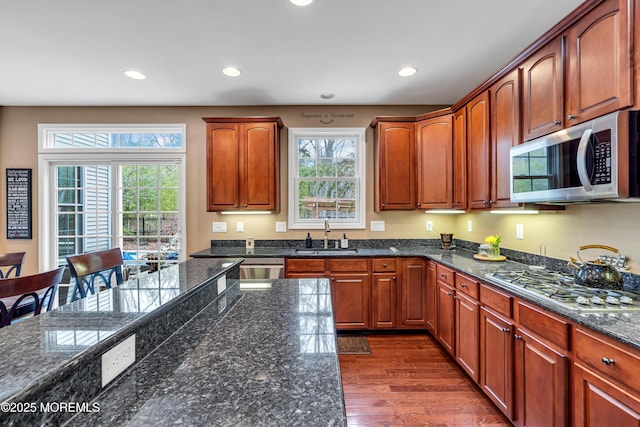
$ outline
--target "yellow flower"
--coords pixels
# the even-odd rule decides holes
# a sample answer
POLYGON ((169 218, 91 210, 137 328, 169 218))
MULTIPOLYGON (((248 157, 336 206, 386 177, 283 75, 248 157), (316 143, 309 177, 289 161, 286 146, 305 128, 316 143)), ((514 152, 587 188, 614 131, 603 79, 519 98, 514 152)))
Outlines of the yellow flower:
POLYGON ((498 234, 494 235, 491 235, 486 237, 484 241, 489 244, 489 245, 494 247, 498 247, 501 241, 501 236, 498 234))

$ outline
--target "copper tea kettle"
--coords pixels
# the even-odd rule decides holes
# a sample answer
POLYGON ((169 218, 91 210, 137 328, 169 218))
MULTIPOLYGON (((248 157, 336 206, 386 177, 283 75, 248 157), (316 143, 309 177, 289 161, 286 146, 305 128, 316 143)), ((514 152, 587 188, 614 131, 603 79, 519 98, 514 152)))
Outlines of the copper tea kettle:
POLYGON ((577 254, 580 264, 575 258, 571 258, 568 265, 576 269, 575 276, 575 282, 580 285, 595 288, 621 290, 623 286, 623 281, 622 276, 615 266, 598 260, 592 261, 584 261, 581 256, 580 252, 587 249, 603 249, 618 255, 618 260, 620 257, 620 253, 618 249, 609 246, 601 245, 583 245, 577 250, 577 254))

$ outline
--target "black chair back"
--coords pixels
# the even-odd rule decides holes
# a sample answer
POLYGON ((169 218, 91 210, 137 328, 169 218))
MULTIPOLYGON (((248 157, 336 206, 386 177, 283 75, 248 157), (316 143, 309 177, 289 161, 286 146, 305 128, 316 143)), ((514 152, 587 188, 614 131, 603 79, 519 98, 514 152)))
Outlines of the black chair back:
POLYGON ((24 264, 24 260, 26 257, 26 252, 16 252, 14 253, 4 253, 0 254, 0 279, 12 277, 16 277, 20 276, 21 272, 22 264, 24 264))
POLYGON ((59 284, 64 271, 64 266, 57 269, 32 275, 0 279, 0 328, 9 325, 19 318, 29 314, 38 315, 42 312, 51 310, 53 306, 59 284))
POLYGON ((122 253, 119 248, 104 250, 66 257, 71 277, 75 284, 72 294, 71 301, 84 298, 89 294, 95 294, 97 285, 103 284, 108 288, 112 288, 112 278, 115 277, 116 285, 122 284, 124 280, 122 270, 123 262, 122 253))

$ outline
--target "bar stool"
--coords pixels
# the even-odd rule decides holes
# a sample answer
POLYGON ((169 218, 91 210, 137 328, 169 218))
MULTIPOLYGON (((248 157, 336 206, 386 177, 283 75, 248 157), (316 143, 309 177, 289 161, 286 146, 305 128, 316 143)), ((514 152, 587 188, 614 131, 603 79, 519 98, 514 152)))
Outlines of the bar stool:
POLYGON ((14 253, 4 253, 0 254, 0 279, 9 278, 13 272, 13 277, 20 277, 22 264, 24 264, 24 260, 26 256, 26 252, 16 252, 14 253), (3 272, 3 267, 9 267, 5 268, 3 272))
POLYGON ((103 284, 109 290, 112 286, 112 280, 115 275, 116 285, 123 284, 123 274, 122 270, 123 262, 122 253, 119 247, 111 249, 66 257, 71 277, 76 282, 71 297, 71 301, 84 298, 89 294, 95 294, 97 285, 103 284))
POLYGON ((0 288, 0 328, 24 319, 28 315, 38 315, 42 312, 51 310, 57 293, 57 289, 62 277, 65 268, 61 267, 57 269, 37 274, 3 279, 0 288))

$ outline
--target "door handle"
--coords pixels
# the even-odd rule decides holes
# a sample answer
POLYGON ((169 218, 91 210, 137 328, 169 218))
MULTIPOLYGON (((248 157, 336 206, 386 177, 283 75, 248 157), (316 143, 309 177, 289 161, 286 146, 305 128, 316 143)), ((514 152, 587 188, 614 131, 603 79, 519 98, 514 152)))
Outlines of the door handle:
POLYGON ((592 191, 592 187, 590 182, 590 178, 586 166, 586 154, 589 141, 592 134, 592 129, 586 129, 583 134, 580 140, 577 151, 577 170, 579 179, 585 191, 592 191))

